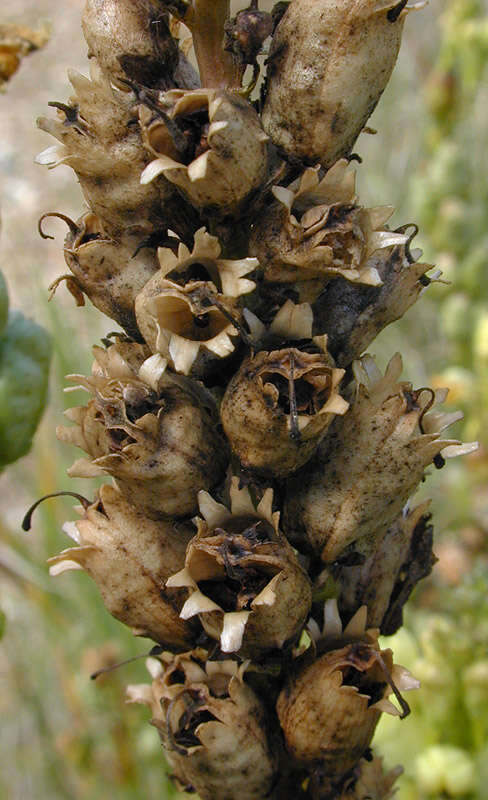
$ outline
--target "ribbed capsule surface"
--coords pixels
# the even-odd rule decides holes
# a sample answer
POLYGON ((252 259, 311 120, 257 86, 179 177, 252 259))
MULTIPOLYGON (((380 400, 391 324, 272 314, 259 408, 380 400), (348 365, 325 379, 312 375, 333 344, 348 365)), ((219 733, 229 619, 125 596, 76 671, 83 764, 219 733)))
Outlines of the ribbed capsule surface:
POLYGON ((405 3, 397 0, 292 0, 275 33, 269 58, 267 95, 262 117, 264 129, 278 148, 288 156, 312 164, 319 162, 328 168, 340 157, 349 155, 359 134, 376 106, 389 79, 397 58, 406 13, 405 3))

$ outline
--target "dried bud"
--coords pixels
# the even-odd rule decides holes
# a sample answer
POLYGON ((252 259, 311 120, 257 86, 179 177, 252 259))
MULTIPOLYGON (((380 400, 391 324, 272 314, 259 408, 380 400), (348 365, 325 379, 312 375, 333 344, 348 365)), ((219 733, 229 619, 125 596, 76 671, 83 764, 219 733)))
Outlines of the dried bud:
POLYGON ((193 641, 195 628, 179 616, 182 604, 182 592, 165 588, 165 582, 169 574, 184 561, 185 548, 192 534, 188 527, 168 521, 155 522, 148 519, 113 487, 103 485, 95 502, 86 509, 81 521, 65 523, 64 530, 77 544, 49 560, 51 575, 57 575, 69 570, 84 569, 97 584, 108 611, 117 619, 130 627, 135 635, 146 636, 171 649, 181 650, 188 649, 193 641))
POLYGON ((398 692, 416 688, 420 685, 405 668, 393 664, 392 650, 380 650, 377 638, 378 630, 365 630, 366 608, 360 609, 343 632, 335 601, 327 602, 324 611, 324 630, 316 643, 318 658, 305 656, 305 664, 298 665, 294 674, 280 694, 277 703, 277 713, 284 733, 287 750, 297 763, 311 768, 320 766, 329 778, 340 777, 355 765, 369 746, 382 711, 400 716, 400 710, 386 698, 393 691, 402 700, 404 717, 410 709, 398 692))
POLYGON ((197 792, 201 800, 252 800, 269 796, 277 777, 278 761, 275 748, 268 738, 268 722, 265 709, 255 693, 244 683, 242 670, 235 661, 205 661, 206 652, 193 651, 180 657, 163 654, 160 662, 151 659, 148 665, 153 677, 152 685, 128 686, 129 701, 144 703, 151 708, 153 716, 152 723, 157 728, 175 777, 185 790, 197 792))
POLYGON ((60 119, 38 118, 38 127, 54 136, 61 144, 50 147, 37 156, 36 163, 53 168, 61 164, 68 164, 76 173, 89 208, 101 219, 105 232, 113 236, 136 232, 149 233, 162 226, 161 200, 168 198, 175 192, 166 181, 156 185, 140 185, 140 174, 148 161, 134 114, 134 97, 118 90, 92 64, 90 80, 72 69, 68 74, 76 94, 68 104, 52 103, 59 111, 60 119))
POLYGON ((376 287, 366 286, 340 279, 331 281, 313 306, 314 318, 314 333, 328 334, 328 347, 339 367, 346 367, 363 353, 384 327, 401 318, 431 284, 438 279, 441 273, 437 270, 428 277, 424 274, 432 269, 431 265, 418 262, 423 252, 419 250, 410 251, 409 244, 417 229, 415 225, 402 227, 398 232, 413 227, 413 234, 405 245, 384 248, 375 252, 368 261, 370 266, 378 275, 382 285, 376 287))
POLYGON ((169 88, 172 84, 172 77, 178 64, 179 56, 177 43, 172 37, 165 17, 155 11, 154 4, 148 0, 87 0, 82 18, 83 32, 89 48, 89 57, 95 58, 109 80, 121 88, 127 91, 127 78, 146 86, 157 86, 169 88))
POLYGON ((436 403, 444 402, 448 390, 434 392, 428 388, 414 391, 410 383, 398 381, 403 366, 398 353, 391 360, 383 377, 370 355, 353 364, 357 386, 355 400, 347 414, 340 420, 336 420, 315 462, 289 482, 284 517, 285 532, 294 543, 319 553, 326 563, 335 561, 346 548, 364 536, 381 536, 400 514, 403 507, 422 479, 426 467, 441 454, 445 457, 466 454, 477 448, 477 443, 462 445, 456 440, 446 440, 440 436, 445 428, 462 417, 461 412, 449 414, 428 410, 436 403))
POLYGON ((351 566, 338 564, 329 571, 340 591, 338 602, 343 616, 350 617, 359 606, 366 605, 368 610, 368 627, 380 628, 382 634, 391 635, 402 625, 402 609, 415 585, 430 573, 436 560, 432 553, 433 534, 428 511, 430 500, 411 510, 407 507, 382 536, 362 537, 355 545, 358 559, 363 563, 351 566))
POLYGON ((313 302, 332 278, 341 276, 352 282, 376 286, 382 283, 372 258, 375 252, 390 246, 403 244, 408 240, 406 235, 389 231, 384 225, 395 210, 391 207, 366 209, 357 204, 355 189, 355 172, 349 168, 347 160, 339 160, 320 181, 318 169, 308 168, 301 177, 287 187, 274 186, 272 192, 276 201, 271 204, 253 230, 250 247, 259 259, 265 282, 294 283, 301 300, 313 302))
MULTIPOLYGON (((46 214, 41 220, 48 216, 58 216, 68 223, 70 229, 65 240, 64 249, 65 260, 73 275, 62 275, 50 287, 53 293, 61 281, 66 280, 67 287, 76 299, 78 305, 84 305, 84 294, 86 294, 96 308, 115 321, 133 338, 140 339, 140 333, 137 326, 134 307, 136 296, 150 279, 158 270, 158 263, 155 250, 148 247, 138 248, 139 240, 136 236, 128 234, 117 240, 107 237, 103 230, 101 220, 89 211, 75 223, 66 216, 58 214, 46 214)), ((47 239, 47 234, 41 233, 47 239)))
POLYGON ((404 21, 410 9, 423 6, 423 2, 407 8, 405 0, 310 0, 292 0, 274 35, 269 60, 267 95, 262 117, 264 128, 278 148, 292 158, 312 164, 320 161, 327 169, 340 158, 350 154, 356 140, 374 109, 389 79, 398 55, 404 21))
POLYGON ((211 488, 223 478, 227 464, 227 450, 225 442, 218 432, 216 411, 211 397, 199 385, 164 371, 165 363, 158 354, 145 360, 137 373, 127 363, 124 370, 119 353, 109 348, 108 355, 98 347, 94 349, 99 366, 91 377, 69 376, 94 396, 87 405, 69 409, 65 415, 78 425, 74 427, 60 427, 57 432, 59 438, 84 449, 92 458, 77 460, 68 472, 75 477, 111 474, 126 497, 151 518, 188 516, 197 510, 197 493, 202 487, 211 488), (106 362, 100 371, 101 358, 106 362))
POLYGON ((175 90, 160 95, 161 116, 155 118, 146 109, 141 112, 141 122, 147 147, 157 158, 148 165, 141 176, 141 181, 145 186, 161 175, 181 189, 194 207, 215 210, 225 216, 238 214, 244 202, 252 192, 258 189, 266 177, 268 138, 262 129, 259 118, 252 105, 237 94, 217 89, 201 89, 185 92, 175 90))
POLYGON ((217 238, 208 234, 204 227, 195 232, 193 250, 191 254, 185 244, 180 244, 177 257, 170 249, 159 248, 160 271, 146 284, 136 299, 135 310, 140 331, 153 352, 157 351, 167 358, 177 372, 196 375, 204 374, 210 364, 233 353, 241 313, 236 304, 236 297, 254 290, 255 283, 244 277, 258 265, 255 258, 232 260, 220 259, 221 248, 217 238))
POLYGON ((272 513, 273 491, 268 489, 255 510, 248 489, 238 490, 238 478, 233 478, 230 492, 231 502, 230 510, 215 501, 205 492, 199 492, 200 511, 203 517, 196 519, 198 533, 188 546, 184 570, 170 578, 167 585, 173 587, 189 587, 190 595, 181 612, 182 618, 187 619, 199 613, 202 624, 209 635, 219 640, 222 652, 238 652, 241 657, 257 659, 267 652, 294 642, 301 631, 311 606, 311 586, 308 577, 299 564, 292 548, 278 529, 279 513, 272 513))
POLYGON ((335 415, 345 413, 349 405, 338 393, 338 387, 345 371, 331 367, 330 359, 327 354, 302 352, 294 347, 269 352, 261 351, 247 358, 228 386, 221 405, 222 424, 233 450, 243 466, 269 476, 284 477, 294 472, 311 458, 335 415))

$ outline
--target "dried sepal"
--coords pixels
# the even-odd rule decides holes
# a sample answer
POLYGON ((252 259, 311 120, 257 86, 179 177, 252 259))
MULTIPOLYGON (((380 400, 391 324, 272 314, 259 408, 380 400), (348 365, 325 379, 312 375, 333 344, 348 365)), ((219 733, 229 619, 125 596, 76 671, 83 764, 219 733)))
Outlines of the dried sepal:
POLYGON ((244 680, 243 671, 235 661, 207 662, 205 651, 194 651, 181 656, 173 657, 163 653, 160 661, 151 660, 152 685, 137 685, 128 687, 128 701, 144 703, 150 707, 153 715, 152 724, 157 728, 165 750, 165 755, 180 786, 188 791, 196 791, 203 800, 252 800, 269 796, 277 776, 278 760, 275 745, 268 735, 269 724, 264 706, 244 680))
POLYGON ((381 536, 400 514, 403 507, 422 479, 426 467, 441 454, 443 458, 473 452, 478 443, 462 445, 456 440, 447 440, 442 435, 443 430, 462 416, 461 412, 449 414, 430 409, 433 404, 444 402, 448 390, 413 389, 409 382, 398 382, 403 366, 398 353, 390 362, 383 377, 371 356, 365 356, 354 364, 356 383, 356 396, 347 414, 336 421, 329 431, 327 439, 314 461, 288 483, 283 525, 287 536, 298 545, 319 553, 326 563, 335 561, 346 548, 365 536, 381 536))
POLYGON ((135 635, 148 637, 170 649, 184 650, 191 646, 195 633, 195 625, 179 617, 184 597, 183 592, 165 587, 166 578, 184 561, 185 550, 192 533, 188 526, 170 521, 155 522, 146 518, 140 510, 130 504, 119 491, 109 486, 102 486, 95 501, 85 511, 79 521, 65 523, 64 530, 77 544, 49 560, 51 575, 57 575, 70 570, 84 569, 96 583, 108 610, 115 618, 129 626, 135 635))
POLYGON ((70 166, 76 173, 89 208, 101 219, 106 233, 116 237, 129 233, 150 233, 163 226, 163 214, 160 200, 166 200, 175 192, 169 183, 163 181, 156 185, 140 185, 140 174, 150 160, 141 140, 134 109, 134 97, 115 88, 94 64, 91 64, 91 80, 72 69, 68 74, 75 93, 68 104, 52 103, 58 109, 59 119, 42 117, 37 120, 38 127, 54 136, 61 143, 48 148, 37 156, 36 162, 51 168, 64 164, 70 166))
POLYGON ((284 477, 296 471, 310 459, 335 416, 346 413, 349 404, 339 395, 339 385, 345 371, 331 367, 329 355, 321 353, 307 353, 294 348, 269 351, 261 351, 249 356, 229 383, 221 405, 222 424, 234 452, 244 467, 265 475, 284 477))
POLYGON ((294 552, 278 528, 279 514, 272 512, 273 491, 268 489, 257 507, 253 505, 248 488, 238 489, 238 479, 233 478, 230 493, 230 509, 218 503, 206 492, 199 492, 200 517, 196 518, 198 533, 188 546, 184 569, 169 579, 168 586, 188 587, 190 594, 181 612, 183 618, 191 618, 198 614, 207 633, 219 641, 222 652, 235 652, 244 658, 259 658, 268 652, 294 642, 302 629, 311 604, 311 585, 294 552))
POLYGON ((261 264, 264 280, 273 283, 292 283, 302 300, 313 302, 331 279, 340 276, 351 282, 375 286, 381 285, 381 278, 372 260, 373 253, 384 248, 405 243, 408 237, 404 234, 393 232, 384 227, 395 209, 389 206, 367 209, 359 205, 355 191, 355 173, 342 158, 320 180, 318 168, 309 168, 295 181, 287 187, 275 186, 272 190, 275 200, 254 227, 250 245, 261 264))
POLYGON ((393 690, 402 703, 404 717, 409 708, 399 693, 417 688, 419 684, 406 669, 394 664, 391 650, 381 650, 377 640, 378 630, 365 630, 366 608, 359 609, 344 630, 338 613, 336 601, 331 599, 324 606, 324 626, 320 634, 317 625, 308 627, 316 643, 303 660, 298 660, 294 671, 278 697, 277 711, 288 751, 296 763, 311 768, 320 767, 329 778, 341 777, 357 763, 369 745, 382 712, 403 716, 398 708, 386 698, 393 690))
MULTIPOLYGON (((68 419, 76 423, 74 427, 59 427, 57 437, 85 450, 91 458, 77 460, 69 470, 70 475, 76 477, 111 474, 125 497, 152 518, 185 517, 197 510, 197 493, 202 487, 211 488, 223 478, 227 464, 227 447, 217 428, 218 419, 212 398, 197 385, 166 371, 166 361, 156 354, 142 361, 137 374, 129 367, 125 372, 121 367, 119 354, 115 353, 102 370, 96 369, 91 377, 71 376, 72 380, 93 395, 87 405, 67 410, 68 419)), ((95 349, 96 360, 105 355, 103 350, 95 349)))
MULTIPOLYGON (((440 271, 433 271, 429 276, 425 275, 433 267, 418 260, 423 253, 419 250, 410 251, 408 244, 388 247, 376 251, 371 257, 369 262, 380 278, 381 285, 374 287, 352 283, 340 278, 329 282, 320 296, 313 305, 314 321, 314 333, 328 334, 328 347, 339 367, 347 367, 365 351, 383 328, 402 317, 406 312, 440 275, 440 271)), ((406 226, 412 227, 415 233, 416 226, 406 226)))
POLYGON ((319 162, 327 169, 340 158, 350 154, 356 140, 374 109, 389 79, 398 55, 404 21, 411 8, 402 0, 349 0, 339 3, 334 0, 292 0, 276 30, 270 51, 266 99, 262 116, 264 128, 276 146, 290 157, 312 165, 319 162))
POLYGON ((161 108, 165 118, 150 113, 142 106, 141 119, 144 140, 149 150, 157 158, 146 167, 141 177, 143 185, 149 184, 160 175, 180 188, 194 207, 217 210, 221 215, 237 214, 248 196, 260 187, 266 177, 267 163, 267 137, 262 129, 259 118, 252 105, 237 94, 217 89, 198 89, 190 92, 172 91, 160 95, 161 108), (174 127, 167 124, 166 117, 173 123, 174 127))

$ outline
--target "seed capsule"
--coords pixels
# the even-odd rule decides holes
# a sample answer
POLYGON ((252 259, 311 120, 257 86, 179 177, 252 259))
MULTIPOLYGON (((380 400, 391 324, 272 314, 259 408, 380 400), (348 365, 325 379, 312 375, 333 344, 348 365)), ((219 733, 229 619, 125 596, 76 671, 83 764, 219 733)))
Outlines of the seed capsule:
POLYGON ((194 207, 213 210, 224 216, 239 214, 244 202, 266 179, 267 167, 268 138, 261 126, 259 117, 252 106, 237 94, 215 89, 200 89, 189 92, 173 91, 160 95, 161 109, 172 124, 147 114, 147 108, 141 112, 141 120, 146 146, 157 158, 148 165, 140 177, 143 185, 150 184, 158 175, 164 175, 166 179, 180 188, 194 207))
MULTIPOLYGON (((441 274, 440 270, 435 270, 426 278, 426 273, 432 269, 431 265, 418 261, 422 254, 421 250, 410 251, 409 243, 414 236, 409 236, 409 242, 377 250, 369 259, 369 266, 379 276, 380 284, 377 288, 350 282, 339 278, 328 283, 320 297, 313 303, 314 333, 328 334, 328 348, 339 367, 347 367, 364 352, 384 327, 401 318, 416 301, 441 274)), ((416 225, 408 226, 416 230, 416 225)))
POLYGON ((87 508, 80 521, 65 523, 64 530, 77 544, 49 560, 51 575, 57 575, 69 570, 84 569, 97 584, 108 611, 117 619, 129 626, 135 635, 148 637, 170 649, 183 650, 191 646, 195 633, 195 626, 179 617, 183 599, 181 591, 165 588, 165 582, 169 574, 184 561, 185 548, 192 534, 188 527, 168 521, 155 522, 146 518, 142 512, 133 506, 114 487, 102 486, 94 503, 87 508))
POLYGON ((401 0, 292 0, 275 33, 270 52, 266 101, 262 116, 263 126, 276 146, 290 157, 312 165, 319 162, 328 169, 340 158, 350 154, 358 136, 375 108, 390 77, 398 55, 405 18, 411 9, 401 0))
MULTIPOLYGON (((122 368, 117 350, 112 361, 109 347, 109 356, 100 370, 100 363, 91 378, 78 375, 69 377, 92 394, 92 398, 87 405, 67 410, 67 418, 78 424, 74 427, 59 427, 57 437, 87 451, 91 459, 77 460, 69 471, 70 476, 82 477, 111 474, 126 497, 151 518, 184 517, 197 510, 197 493, 204 486, 210 488, 223 478, 227 464, 227 448, 217 429, 216 411, 211 397, 195 383, 164 372, 165 362, 158 354, 145 360, 137 373, 129 364, 122 368)), ((105 355, 102 349, 94 348, 97 360, 105 355)))
POLYGON ((238 490, 238 479, 232 478, 230 510, 215 501, 205 492, 199 492, 199 505, 203 518, 196 518, 198 533, 188 547, 184 570, 168 579, 168 586, 188 587, 190 595, 181 612, 183 618, 190 618, 198 614, 207 633, 219 641, 223 652, 235 652, 244 658, 258 658, 267 652, 294 642, 301 632, 311 605, 310 581, 298 562, 293 550, 278 529, 279 514, 272 512, 273 490, 267 489, 256 510, 252 504, 248 488, 238 490))
POLYGON ((381 536, 400 514, 403 507, 422 479, 426 467, 441 453, 447 457, 469 453, 477 448, 477 443, 462 445, 457 441, 442 439, 442 430, 462 417, 461 412, 450 414, 428 409, 446 399, 447 389, 436 393, 428 389, 414 390, 410 383, 398 381, 402 368, 401 356, 397 354, 389 363, 384 378, 369 355, 354 364, 356 380, 356 399, 343 419, 337 419, 315 461, 289 482, 284 513, 284 530, 290 540, 321 555, 326 563, 335 561, 347 547, 366 536, 381 536))
POLYGON ((278 763, 276 748, 268 736, 269 721, 263 705, 257 696, 243 680, 243 671, 236 661, 207 661, 205 651, 194 651, 179 657, 164 653, 158 663, 152 658, 149 665, 153 678, 152 685, 137 685, 128 687, 129 701, 144 703, 150 707, 153 715, 152 724, 157 728, 164 747, 166 757, 180 786, 188 791, 197 792, 201 800, 253 800, 269 796, 277 777, 278 763))
MULTIPOLYGON (((139 340, 141 335, 137 325, 134 307, 136 297, 143 287, 158 270, 158 262, 154 248, 142 248, 137 252, 140 239, 136 236, 128 234, 124 235, 118 241, 105 235, 101 220, 89 211, 75 223, 63 215, 47 214, 41 220, 48 216, 58 216, 69 224, 70 229, 64 243, 64 258, 74 277, 65 274, 51 284, 50 288, 53 295, 62 280, 66 280, 67 287, 74 297, 78 305, 84 305, 84 294, 88 297, 96 308, 119 324, 129 336, 139 340)), ((40 228, 45 239, 49 237, 40 228)))
MULTIPOLYGON (((365 631, 366 608, 360 609, 343 632, 336 604, 333 600, 326 604, 324 612, 324 629, 315 642, 319 657, 305 655, 303 666, 296 665, 296 670, 278 697, 277 711, 288 751, 297 763, 310 768, 321 767, 329 778, 340 777, 355 765, 369 746, 382 711, 396 715, 401 713, 386 697, 393 691, 400 697, 399 692, 419 687, 419 683, 403 668, 393 664, 392 651, 380 649, 377 639, 378 631, 371 630, 365 631)), ((402 698, 405 716, 409 707, 402 698)))
POLYGON ((269 352, 261 351, 246 359, 228 386, 221 405, 222 424, 234 452, 244 467, 255 470, 263 475, 284 477, 293 473, 310 459, 335 416, 346 413, 349 404, 337 393, 344 371, 333 368, 327 355, 318 353, 305 353, 293 347, 269 352))

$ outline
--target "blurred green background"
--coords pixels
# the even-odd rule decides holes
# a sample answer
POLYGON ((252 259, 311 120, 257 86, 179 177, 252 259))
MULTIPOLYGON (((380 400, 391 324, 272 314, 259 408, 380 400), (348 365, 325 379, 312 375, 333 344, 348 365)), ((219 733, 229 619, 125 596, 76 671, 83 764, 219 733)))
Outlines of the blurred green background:
MULTIPOLYGON (((382 721, 376 741, 388 764, 404 763, 405 773, 399 784, 399 800, 431 800, 454 797, 482 800, 488 796, 488 492, 488 185, 485 154, 488 143, 488 0, 435 0, 407 20, 402 51, 395 74, 370 124, 379 134, 361 136, 356 149, 364 161, 358 168, 360 198, 368 205, 395 204, 394 226, 416 221, 421 230, 414 244, 424 249, 424 259, 440 267, 448 283, 434 284, 403 321, 386 329, 371 348, 382 365, 399 349, 405 359, 405 377, 417 385, 451 386, 451 404, 466 414, 456 433, 468 441, 479 438, 481 449, 471 457, 451 461, 443 471, 433 471, 416 498, 432 497, 438 561, 433 576, 418 589, 406 617, 406 626, 393 640, 397 661, 411 668, 424 685, 412 700, 413 714, 405 721, 382 721)), ((8 279, 11 302, 51 331, 54 343, 49 402, 31 453, 1 475, 0 584, 3 638, 0 649, 0 796, 14 800, 96 800, 109 794, 113 800, 178 797, 167 780, 156 732, 147 725, 147 710, 124 704, 126 684, 147 680, 143 659, 94 682, 89 677, 94 670, 148 650, 150 642, 135 639, 105 612, 91 580, 81 572, 50 580, 45 560, 69 544, 61 525, 73 516, 70 498, 50 499, 38 509, 30 535, 19 529, 23 513, 38 496, 64 488, 92 495, 95 482, 67 479, 66 470, 76 453, 57 443, 54 432, 64 408, 84 399, 63 394, 64 374, 90 370, 90 346, 111 330, 111 323, 89 307, 78 309, 62 285, 53 301, 47 304, 47 285, 66 270, 61 252, 64 227, 53 219, 48 224, 57 241, 41 241, 36 230, 38 216, 47 211, 60 211, 76 218, 82 211, 81 195, 71 170, 61 167, 49 174, 33 164, 33 156, 52 142, 33 125, 50 100, 65 100, 69 93, 65 71, 70 65, 87 72, 86 53, 79 26, 82 0, 61 4, 56 0, 3 0, 1 21, 52 22, 52 39, 44 50, 28 58, 0 101, 0 155, 2 219, 0 266, 8 279)))

